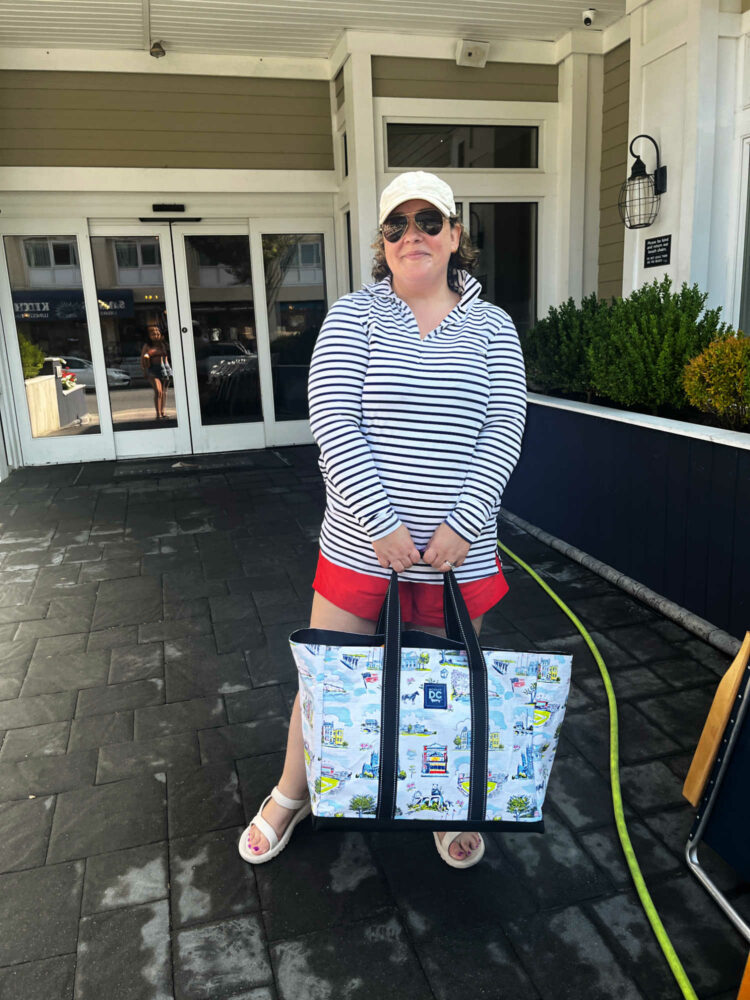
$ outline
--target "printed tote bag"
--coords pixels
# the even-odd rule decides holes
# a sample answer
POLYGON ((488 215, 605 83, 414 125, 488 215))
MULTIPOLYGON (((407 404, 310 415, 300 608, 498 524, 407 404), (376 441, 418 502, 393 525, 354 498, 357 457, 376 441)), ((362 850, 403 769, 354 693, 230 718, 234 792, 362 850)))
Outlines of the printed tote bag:
POLYGON ((299 675, 305 762, 315 828, 381 829, 489 829, 542 830, 542 806, 564 715, 570 680, 572 656, 547 652, 520 652, 481 647, 453 572, 445 574, 444 610, 447 639, 416 630, 402 630, 397 577, 393 572, 375 636, 307 628, 293 632, 289 639, 299 675))

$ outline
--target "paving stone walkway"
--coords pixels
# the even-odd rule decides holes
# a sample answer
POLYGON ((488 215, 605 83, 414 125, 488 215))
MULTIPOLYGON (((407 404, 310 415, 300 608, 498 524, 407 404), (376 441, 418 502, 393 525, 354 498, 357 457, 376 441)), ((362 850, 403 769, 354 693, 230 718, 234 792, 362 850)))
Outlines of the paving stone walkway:
MULTIPOLYGON (((680 995, 637 902, 615 836, 608 787, 608 722, 603 688, 595 663, 569 621, 531 579, 506 561, 511 593, 487 618, 485 634, 493 645, 573 651, 574 687, 546 806, 546 835, 488 835, 486 861, 468 872, 453 871, 439 859, 428 835, 317 834, 304 822, 279 861, 252 870, 236 853, 237 836, 280 773, 295 676, 286 636, 307 620, 323 499, 314 448, 296 448, 198 460, 82 465, 16 471, 0 490, 0 1000, 475 1000, 581 1000, 678 1000, 680 995)), ((591 630, 613 675, 621 710, 622 782, 633 840, 655 902, 701 999, 735 1000, 748 947, 684 867, 682 854, 693 812, 680 797, 682 781, 726 658, 532 537, 503 524, 502 539, 545 577, 591 630)), ((711 871, 748 918, 750 891, 716 858, 711 871)))

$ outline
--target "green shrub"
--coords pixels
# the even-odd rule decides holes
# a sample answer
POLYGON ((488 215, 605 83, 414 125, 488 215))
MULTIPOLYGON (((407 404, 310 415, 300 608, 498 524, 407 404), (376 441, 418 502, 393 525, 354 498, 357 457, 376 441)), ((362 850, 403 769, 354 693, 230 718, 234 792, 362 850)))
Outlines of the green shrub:
POLYGON ((588 349, 592 342, 599 337, 602 325, 606 320, 608 306, 593 293, 577 306, 572 298, 557 307, 551 307, 547 316, 522 335, 521 340, 528 376, 531 383, 540 389, 554 392, 591 395, 592 386, 588 356, 588 349))
POLYGON ((684 283, 679 293, 671 292, 671 278, 665 277, 661 282, 655 281, 636 290, 628 298, 612 300, 603 336, 595 337, 587 349, 591 379, 596 392, 621 405, 638 407, 653 412, 663 408, 674 410, 684 409, 688 403, 682 377, 686 363, 716 339, 725 337, 731 332, 726 324, 719 322, 720 309, 703 311, 708 294, 700 292, 697 285, 689 287, 684 283))
POLYGON ((22 365, 23 377, 26 379, 34 378, 43 366, 45 354, 42 350, 31 342, 24 335, 19 333, 18 336, 22 365))
POLYGON ((691 405, 704 412, 714 415, 724 427, 738 429, 750 421, 750 339, 740 334, 714 341, 696 357, 685 366, 683 378, 684 388, 691 405))

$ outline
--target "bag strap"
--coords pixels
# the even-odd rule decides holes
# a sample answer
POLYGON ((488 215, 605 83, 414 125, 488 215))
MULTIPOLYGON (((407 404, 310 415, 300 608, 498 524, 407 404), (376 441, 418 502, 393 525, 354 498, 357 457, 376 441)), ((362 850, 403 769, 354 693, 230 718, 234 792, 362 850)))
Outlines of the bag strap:
POLYGON ((379 761, 379 781, 376 819, 394 819, 398 774, 398 755, 400 700, 401 650, 401 635, 402 625, 397 573, 393 570, 378 624, 378 632, 384 635, 383 668, 381 690, 381 735, 379 761))
MULTIPOLYGON (((489 714, 486 663, 464 599, 453 572, 444 574, 444 622, 448 637, 461 643, 467 655, 470 679, 471 733, 468 820, 484 821, 486 810, 489 726, 489 714)), ((381 704, 381 737, 379 767, 380 779, 376 815, 378 819, 394 819, 397 787, 400 702, 401 648, 401 615, 397 573, 392 571, 386 596, 378 619, 377 634, 384 636, 384 647, 381 704)))
POLYGON ((471 731, 470 762, 470 787, 467 820, 484 821, 486 812, 489 728, 488 684, 486 663, 464 599, 453 571, 449 570, 444 577, 444 614, 447 633, 449 629, 449 608, 460 633, 458 638, 464 646, 468 661, 470 682, 471 731))

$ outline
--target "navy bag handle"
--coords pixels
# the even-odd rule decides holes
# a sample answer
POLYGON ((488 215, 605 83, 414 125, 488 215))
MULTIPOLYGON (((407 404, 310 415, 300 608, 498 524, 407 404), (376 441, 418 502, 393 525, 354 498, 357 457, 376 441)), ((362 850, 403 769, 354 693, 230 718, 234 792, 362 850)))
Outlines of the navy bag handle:
MULTIPOLYGON (((470 679, 471 736, 470 759, 470 785, 468 811, 468 821, 484 821, 486 812, 489 717, 486 663, 464 599, 452 569, 444 575, 444 619, 447 638, 460 643, 467 656, 470 679)), ((398 773, 399 716, 400 710, 401 632, 402 625, 398 587, 398 574, 393 570, 377 626, 377 634, 384 636, 381 730, 380 780, 376 818, 381 819, 394 819, 398 773)))

